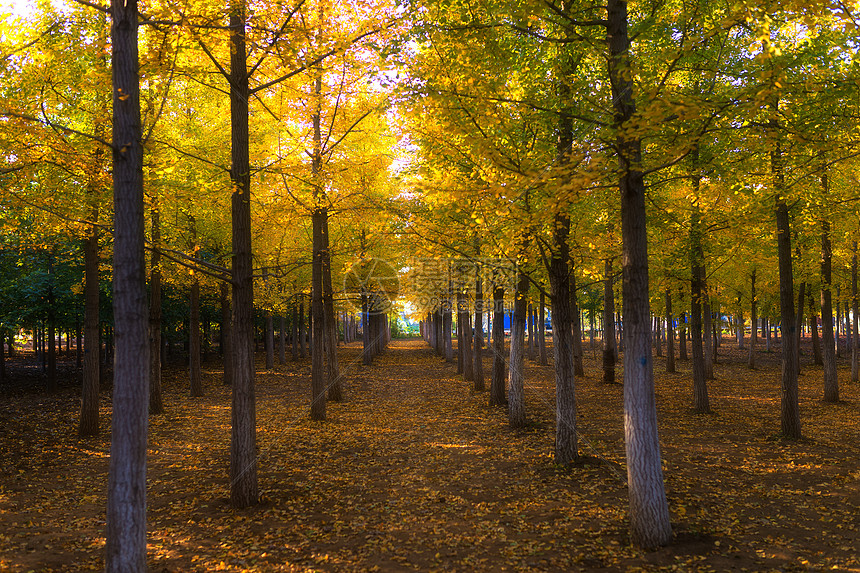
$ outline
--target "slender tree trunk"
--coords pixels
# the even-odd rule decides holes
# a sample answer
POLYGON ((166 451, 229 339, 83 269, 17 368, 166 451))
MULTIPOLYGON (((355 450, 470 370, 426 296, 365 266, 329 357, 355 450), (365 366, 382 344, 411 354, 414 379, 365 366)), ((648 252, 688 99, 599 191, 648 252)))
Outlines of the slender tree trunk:
POLYGON ((666 318, 667 348, 666 372, 671 373, 676 372, 675 359, 675 344, 674 317, 672 311, 672 303, 670 289, 667 288, 665 292, 666 318))
POLYGON ((106 521, 106 573, 142 573, 146 571, 146 463, 149 392, 148 316, 145 274, 142 146, 139 97, 137 0, 111 2, 111 61, 113 81, 113 179, 114 201, 113 310, 117 338, 116 359, 114 367, 113 407, 106 521))
POLYGON ((707 380, 714 380, 714 364, 716 356, 716 337, 714 333, 714 327, 706 278, 704 266, 702 268, 702 281, 703 303, 702 307, 703 321, 703 336, 705 376, 707 380))
POLYGON ((499 286, 494 286, 493 295, 494 314, 492 324, 492 337, 493 367, 489 401, 490 406, 506 405, 507 401, 505 390, 506 366, 505 362, 504 333, 504 289, 499 286))
MULTIPOLYGON (((644 179, 641 170, 641 143, 637 138, 626 135, 619 129, 617 140, 620 180, 622 235, 622 282, 625 348, 624 361, 624 418, 630 509, 631 540, 637 547, 650 548, 671 542, 672 534, 662 472, 654 387, 650 324, 650 307, 648 295, 648 262, 644 179)), ((627 26, 627 3, 622 0, 609 0, 607 7, 607 32, 609 48, 608 68, 615 111, 614 121, 616 128, 620 128, 635 115, 627 26)))
POLYGON ((854 241, 852 247, 853 254, 852 255, 851 271, 852 291, 851 300, 852 316, 853 334, 851 352, 851 382, 857 382, 860 375, 860 330, 858 330, 860 319, 858 319, 858 271, 857 248, 857 241, 854 241))
POLYGON ((528 358, 531 362, 535 360, 535 350, 536 346, 535 341, 536 337, 535 332, 534 309, 530 301, 527 305, 527 324, 528 342, 527 346, 528 350, 528 358))
POLYGON ((453 364, 452 324, 452 305, 450 297, 451 290, 449 281, 449 290, 444 302, 442 326, 443 330, 443 342, 445 361, 453 364))
POLYGON ((603 339, 603 383, 615 384, 615 366, 617 359, 617 351, 615 331, 614 304, 614 296, 612 282, 612 268, 611 259, 606 258, 604 264, 604 305, 603 324, 604 328, 603 339))
POLYGON ((800 283, 798 291, 797 305, 796 322, 797 320, 796 332, 797 358, 797 369, 798 375, 801 371, 800 361, 803 324, 803 307, 805 306, 806 288, 806 281, 800 283))
POLYGON ((529 282, 528 277, 523 270, 518 267, 518 275, 511 326, 511 335, 508 380, 508 403, 509 425, 514 428, 523 428, 526 424, 524 385, 524 353, 526 324, 528 311, 528 301, 529 282))
POLYGON ((151 252, 150 264, 149 338, 150 360, 150 380, 149 411, 150 415, 160 415, 164 413, 164 408, 162 392, 161 353, 162 339, 161 335, 162 319, 161 297, 162 293, 160 258, 161 237, 160 210, 159 206, 154 204, 151 210, 151 232, 153 248, 151 252))
MULTIPOLYGON (((267 309, 265 312, 265 366, 267 371, 270 371, 274 369, 274 318, 271 310, 267 309)), ((264 283, 268 283, 268 267, 263 267, 263 279, 264 283)))
POLYGON ((822 338, 824 369, 824 402, 838 402, 839 396, 834 338, 832 299, 831 293, 832 277, 832 250, 830 238, 830 222, 824 219, 822 223, 821 246, 821 266, 822 288, 821 296, 822 314, 822 338))
MULTIPOLYGON (((324 339, 325 335, 323 298, 322 294, 323 256, 324 247, 323 238, 323 221, 325 217, 324 208, 319 207, 312 214, 313 234, 312 293, 311 309, 312 317, 312 336, 311 355, 312 361, 311 374, 311 418, 315 420, 326 420, 326 388, 324 356, 324 339)), ((318 115, 314 121, 318 123, 318 115)))
POLYGON ((328 400, 335 402, 341 402, 344 398, 344 390, 340 373, 337 349, 337 316, 334 310, 331 268, 331 257, 329 233, 328 213, 327 210, 323 227, 323 275, 322 279, 324 320, 326 342, 325 346, 326 382, 328 389, 328 400))
MULTIPOLYGON (((547 365, 548 363, 546 347, 546 337, 545 326, 546 318, 545 295, 541 290, 539 306, 538 335, 539 360, 541 365, 547 365)), ((569 300, 565 302, 569 304, 569 300)))
POLYGON ((249 141, 248 121, 249 115, 249 87, 245 35, 246 10, 244 0, 232 0, 229 21, 231 49, 230 92, 231 122, 231 180, 233 184, 232 201, 232 331, 233 337, 231 347, 233 355, 230 468, 230 499, 233 507, 242 508, 258 504, 258 491, 256 449, 256 408, 254 374, 252 244, 251 235, 249 141))
POLYGON ((458 333, 462 330, 462 341, 458 350, 463 357, 463 376, 465 381, 474 381, 474 360, 472 354, 472 335, 470 323, 469 300, 463 293, 458 293, 458 308, 461 309, 458 318, 458 333))
POLYGON ((753 268, 750 279, 751 313, 751 334, 749 344, 748 360, 747 365, 749 369, 756 369, 756 349, 757 339, 758 305, 756 289, 756 269, 753 268))
POLYGON ((99 435, 99 397, 100 375, 99 297, 100 293, 99 280, 99 237, 97 224, 99 208, 94 204, 89 214, 93 222, 88 231, 84 246, 85 269, 84 290, 85 307, 84 312, 84 341, 82 380, 82 396, 78 435, 82 437, 99 435))
POLYGON ((222 282, 219 288, 221 312, 222 345, 223 343, 222 354, 223 364, 224 370, 223 383, 228 386, 232 385, 232 378, 234 370, 233 363, 232 343, 233 339, 232 330, 232 316, 230 300, 230 285, 226 282, 222 282))
POLYGON ((568 240, 571 220, 564 214, 556 214, 553 237, 554 249, 549 262, 549 275, 551 291, 554 366, 556 391, 556 418, 555 463, 563 465, 571 463, 578 458, 578 438, 576 420, 577 409, 575 391, 574 357, 571 309, 570 278, 568 263, 570 256, 568 240))
POLYGON ((370 348, 371 339, 369 307, 368 294, 362 290, 361 298, 362 314, 362 346, 363 344, 362 356, 363 364, 368 365, 372 364, 372 352, 370 348))
MULTIPOLYGON (((780 312, 783 331, 782 342, 782 364, 781 431, 784 436, 797 439, 801 437, 801 427, 799 409, 796 338, 793 331, 796 327, 793 295, 794 291, 792 263, 791 234, 789 213, 784 194, 785 189, 781 143, 777 121, 771 119, 770 126, 777 138, 771 153, 771 166, 774 179, 776 207, 776 218, 780 289, 780 312)), ((778 112, 776 104, 773 111, 778 112)))
POLYGON ((297 317, 298 327, 299 357, 303 359, 306 357, 305 347, 307 334, 306 333, 306 327, 304 305, 304 298, 302 294, 299 295, 298 310, 298 319, 297 317))
POLYGON ((190 304, 189 327, 189 363, 190 385, 190 393, 192 397, 202 397, 204 394, 202 385, 201 362, 200 312, 200 289, 199 280, 196 273, 191 284, 190 304))
POLYGON ((578 304, 575 273, 571 267, 570 278, 570 311, 573 322, 572 326, 573 332, 573 344, 574 376, 584 377, 583 352, 582 339, 583 335, 582 330, 582 323, 581 310, 578 304))
POLYGON ((287 337, 286 332, 287 328, 285 316, 279 316, 279 346, 278 361, 280 365, 286 364, 286 341, 287 337))
POLYGON ((483 338, 483 307, 484 303, 483 298, 483 289, 480 266, 476 265, 475 278, 475 326, 473 332, 474 338, 473 367, 474 383, 473 387, 475 391, 485 391, 485 386, 482 356, 483 347, 484 343, 483 338))
MULTIPOLYGON (((703 319, 709 317, 709 307, 704 304, 706 297, 705 275, 701 242, 701 214, 697 199, 692 211, 690 225, 691 253, 691 304, 690 319, 692 355, 693 399, 692 407, 695 413, 706 413, 711 412, 707 384, 707 351, 709 347, 710 329, 709 321, 703 319)), ((694 149, 693 156, 694 169, 698 169, 697 161, 698 149, 694 149)), ((700 177, 696 172, 694 177, 694 188, 698 189, 700 177)))
POLYGON ((55 299, 53 289, 54 278, 53 259, 53 254, 49 253, 47 259, 48 285, 47 299, 48 307, 46 323, 47 331, 47 370, 46 385, 48 393, 55 393, 59 390, 57 377, 56 358, 56 339, 55 316, 55 299))

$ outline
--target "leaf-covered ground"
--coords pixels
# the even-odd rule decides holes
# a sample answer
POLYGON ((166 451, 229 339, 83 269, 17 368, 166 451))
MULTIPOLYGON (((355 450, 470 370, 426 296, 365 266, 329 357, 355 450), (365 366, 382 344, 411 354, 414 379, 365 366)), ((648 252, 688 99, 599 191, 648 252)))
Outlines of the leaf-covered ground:
MULTIPOLYGON (((149 559, 152 571, 560 571, 752 571, 821 570, 860 571, 857 548, 860 537, 860 430, 857 386, 841 368, 843 403, 832 405, 821 403, 821 369, 805 364, 800 384, 805 440, 790 443, 779 439, 779 355, 761 353, 759 371, 747 371, 740 351, 724 345, 710 390, 715 414, 692 415, 689 364, 681 362, 678 375, 665 375, 661 358, 655 365, 665 475, 676 540, 672 546, 648 553, 631 548, 626 531, 626 491, 621 421, 621 386, 602 385, 595 357, 589 352, 586 377, 577 383, 584 463, 572 468, 557 468, 552 461, 554 395, 552 369, 528 363, 527 392, 531 425, 525 432, 508 429, 504 410, 487 407, 487 393, 476 393, 420 341, 397 341, 371 368, 359 365, 357 345, 341 349, 341 364, 347 380, 347 402, 329 405, 327 422, 308 420, 309 364, 305 361, 258 372, 259 477, 263 502, 251 510, 236 511, 228 506, 229 389, 222 385, 216 361, 206 365, 206 398, 189 398, 185 370, 172 368, 165 376, 167 415, 152 419, 149 456, 149 559)), ((0 395, 0 571, 76 571, 102 568, 109 435, 83 441, 75 438, 78 397, 72 385, 53 397, 6 389, 0 395)), ((103 393, 102 425, 109 428, 109 394, 103 393)))

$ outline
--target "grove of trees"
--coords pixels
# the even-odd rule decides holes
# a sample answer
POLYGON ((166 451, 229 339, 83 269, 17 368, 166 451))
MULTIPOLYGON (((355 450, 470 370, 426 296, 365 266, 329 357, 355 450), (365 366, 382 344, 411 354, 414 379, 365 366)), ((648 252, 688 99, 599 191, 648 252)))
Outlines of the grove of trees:
POLYGON ((99 388, 112 387, 112 443, 107 519, 107 571, 146 570, 146 452, 148 420, 172 407, 161 398, 162 355, 187 340, 190 395, 202 395, 200 355, 217 346, 223 355, 224 382, 231 387, 230 503, 241 510, 260 502, 254 364, 256 341, 264 346, 268 366, 309 353, 308 416, 323 423, 328 402, 350 400, 350 373, 338 360, 339 339, 353 341, 360 324, 365 365, 382 351, 401 310, 420 320, 422 336, 474 386, 492 407, 505 407, 511 429, 528 427, 524 379, 528 353, 543 352, 549 312, 555 392, 555 464, 574 467, 584 456, 577 429, 577 380, 583 376, 583 347, 601 339, 604 383, 622 383, 630 539, 638 547, 655 548, 672 542, 655 402, 654 353, 666 352, 669 371, 691 351, 690 416, 721 411, 709 392, 724 331, 734 331, 739 347, 749 346, 749 369, 777 335, 781 342, 779 435, 793 441, 804 436, 798 393, 800 336, 812 335, 821 365, 821 400, 840 402, 837 353, 851 354, 851 383, 858 380, 857 244, 860 228, 857 182, 860 122, 858 3, 781 0, 750 4, 701 0, 624 2, 427 0, 162 2, 42 2, 0 20, 0 337, 5 356, 16 351, 15 337, 26 333, 45 362, 46 392, 57 392, 58 336, 81 365, 80 437, 99 435, 99 388), (482 351, 493 357, 492 371, 484 372, 482 351))

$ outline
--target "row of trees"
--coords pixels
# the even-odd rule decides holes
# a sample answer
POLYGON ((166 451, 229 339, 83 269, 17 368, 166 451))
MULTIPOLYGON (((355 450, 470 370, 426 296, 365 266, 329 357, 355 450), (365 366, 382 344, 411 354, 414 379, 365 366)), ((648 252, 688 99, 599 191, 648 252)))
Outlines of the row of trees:
MULTIPOLYGON (((615 341, 616 283, 620 285, 627 446, 632 538, 644 548, 666 543, 672 537, 662 479, 653 389, 652 318, 682 307, 690 320, 694 409, 707 411, 708 322, 717 305, 740 317, 741 306, 779 319, 786 341, 796 341, 796 297, 821 288, 825 345, 833 286, 832 258, 843 261, 857 230, 853 184, 857 99, 853 5, 807 5, 792 1, 730 7, 707 0, 662 4, 551 2, 355 2, 299 1, 293 4, 198 3, 188 8, 154 2, 142 13, 133 1, 41 8, 24 26, 4 22, 0 79, 3 221, 23 237, 27 225, 83 243, 84 343, 98 341, 99 266, 109 252, 116 351, 108 536, 108 570, 143 570, 145 553, 145 440, 149 405, 158 392, 164 283, 186 284, 192 301, 217 287, 230 334, 225 369, 232 385, 231 502, 239 508, 257 503, 253 359, 254 311, 282 316, 297 293, 308 293, 313 339, 310 416, 325 420, 327 400, 342 400, 345 392, 337 356, 338 279, 357 273, 360 289, 349 292, 364 313, 366 349, 388 332, 374 292, 392 291, 363 273, 368 261, 383 259, 405 268, 408 256, 499 260, 511 273, 505 284, 474 276, 461 296, 514 303, 512 349, 521 349, 529 299, 542 296, 551 309, 557 396, 555 460, 566 465, 578 457, 575 378, 581 366, 579 305, 603 303, 604 341, 615 341), (806 284, 795 290, 799 268, 806 284), (812 267, 821 252, 820 275, 812 267)), ((800 436, 795 344, 784 344, 782 431, 788 437, 800 436)), ((521 351, 507 356, 496 346, 494 356, 508 361, 507 400, 512 425, 525 424, 521 351)), ((82 429, 97 425, 97 352, 85 352, 82 429)), ((614 347, 603 349, 606 378, 614 380, 614 347)), ((493 377, 490 394, 503 403, 505 383, 493 377)), ((478 328, 459 345, 483 345, 478 328)), ((445 315, 428 320, 436 331, 445 315)))
MULTIPOLYGON (((773 319, 783 330, 782 434, 793 439, 802 435, 797 395, 797 310, 807 308, 807 292, 822 293, 813 313, 822 317, 825 354, 833 351, 831 299, 838 283, 857 316, 850 260, 858 230, 855 188, 857 107, 856 14, 854 5, 807 5, 799 1, 729 6, 708 1, 630 5, 610 0, 603 5, 565 0, 543 3, 414 2, 424 18, 414 31, 416 47, 403 62, 411 70, 402 93, 405 115, 420 155, 411 181, 416 189, 409 230, 422 239, 426 255, 493 256, 515 263, 521 276, 499 296, 515 299, 508 381, 508 411, 513 424, 522 419, 519 341, 529 290, 540 289, 552 306, 557 398, 556 460, 566 463, 577 456, 574 385, 578 313, 570 302, 574 277, 584 284, 604 283, 604 369, 607 381, 614 380, 614 282, 620 269, 624 356, 625 420, 633 540, 646 547, 665 543, 671 536, 664 496, 654 410, 651 325, 654 314, 689 317, 693 364, 692 405, 697 412, 711 411, 706 382, 709 375, 711 316, 725 313, 773 319), (841 275, 833 275, 834 245, 841 275)), ((824 399, 838 400, 833 359, 825 355, 824 399)), ((429 317, 431 336, 440 320, 429 317)))

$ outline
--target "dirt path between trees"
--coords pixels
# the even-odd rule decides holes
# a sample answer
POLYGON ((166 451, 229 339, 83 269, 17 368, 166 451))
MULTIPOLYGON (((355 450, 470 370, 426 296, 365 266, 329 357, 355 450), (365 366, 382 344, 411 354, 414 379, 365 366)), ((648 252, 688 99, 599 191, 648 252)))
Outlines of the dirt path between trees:
MULTIPOLYGON (((554 395, 552 367, 527 363, 527 398, 530 426, 522 432, 508 429, 505 410, 487 407, 488 393, 476 393, 420 340, 397 341, 370 367, 361 366, 358 345, 340 348, 341 365, 346 381, 346 402, 328 405, 328 421, 309 421, 309 361, 292 362, 257 374, 260 504, 251 510, 235 511, 228 504, 229 388, 222 386, 217 362, 208 363, 204 374, 205 398, 190 398, 184 369, 167 370, 165 380, 166 415, 151 419, 149 470, 149 560, 152 572, 219 571, 612 571, 661 570, 714 571, 860 570, 856 549, 860 535, 860 418, 857 387, 841 369, 843 404, 821 404, 821 372, 813 366, 804 367, 800 391, 805 440, 787 443, 778 439, 779 373, 776 355, 763 355, 761 371, 745 370, 742 352, 724 346, 710 390, 716 414, 703 416, 690 413, 689 363, 680 363, 680 374, 664 375, 660 358, 655 365, 665 477, 677 542, 652 553, 631 548, 627 536, 620 386, 601 385, 597 362, 589 353, 586 378, 577 381, 583 464, 559 469, 552 462, 554 395)), ((82 441, 75 437, 79 390, 69 386, 53 397, 29 391, 0 393, 0 571, 77 571, 102 568, 109 435, 82 441)), ((102 428, 109 428, 109 392, 103 392, 102 428)))

